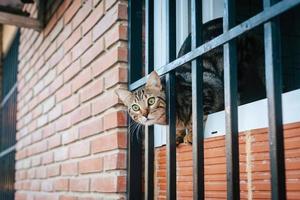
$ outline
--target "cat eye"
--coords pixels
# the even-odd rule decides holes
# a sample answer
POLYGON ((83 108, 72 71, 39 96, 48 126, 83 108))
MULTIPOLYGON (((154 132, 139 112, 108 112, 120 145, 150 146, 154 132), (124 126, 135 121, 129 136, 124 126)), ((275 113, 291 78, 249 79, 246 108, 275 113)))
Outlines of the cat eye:
POLYGON ((140 109, 140 108, 137 104, 133 104, 132 107, 133 110, 135 111, 139 111, 140 109))
POLYGON ((152 97, 148 99, 148 105, 153 105, 155 102, 155 97, 152 97))

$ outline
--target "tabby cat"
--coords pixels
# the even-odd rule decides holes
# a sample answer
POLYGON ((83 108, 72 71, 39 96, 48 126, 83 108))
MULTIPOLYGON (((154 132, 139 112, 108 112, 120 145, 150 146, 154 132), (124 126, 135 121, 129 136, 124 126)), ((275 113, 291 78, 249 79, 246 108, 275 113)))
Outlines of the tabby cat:
MULTIPOLYGON (((154 70, 149 76, 144 87, 133 92, 123 89, 117 89, 116 93, 123 103, 127 106, 129 114, 134 121, 140 124, 146 125, 159 124, 166 125, 166 97, 164 89, 164 85, 157 73, 154 70)), ((252 35, 249 34, 237 39, 238 61, 238 83, 239 99, 241 104, 246 103, 251 96, 251 101, 265 97, 263 78, 263 50, 260 40, 252 35)), ((204 121, 208 114, 224 109, 223 64, 223 47, 221 46, 210 51, 202 56, 203 68, 203 101, 204 121)), ((192 102, 191 79, 191 65, 188 63, 176 69, 176 138, 177 144, 184 142, 187 143, 192 143, 192 102)), ((222 19, 215 19, 203 25, 203 39, 205 43, 222 33, 222 19)), ((183 44, 179 52, 178 57, 188 53, 191 49, 191 36, 189 35, 183 44)))

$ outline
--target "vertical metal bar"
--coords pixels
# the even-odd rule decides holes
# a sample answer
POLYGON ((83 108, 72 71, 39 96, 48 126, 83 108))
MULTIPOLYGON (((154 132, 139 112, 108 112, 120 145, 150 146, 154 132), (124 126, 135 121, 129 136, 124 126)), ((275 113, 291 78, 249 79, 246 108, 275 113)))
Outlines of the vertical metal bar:
POLYGON ((167 200, 176 200, 176 112, 175 108, 176 100, 175 102, 176 97, 175 92, 175 77, 174 72, 171 72, 166 75, 166 83, 168 106, 168 133, 166 138, 167 152, 167 200))
POLYGON ((145 132, 145 188, 144 199, 147 200, 153 200, 154 198, 154 129, 153 131, 154 127, 152 126, 148 126, 150 127, 146 127, 145 132))
MULTIPOLYGON (((268 22, 264 24, 265 57, 265 65, 266 85, 268 104, 269 132, 270 158, 272 200, 285 200, 286 198, 285 168, 284 143, 283 131, 282 118, 282 102, 281 95, 282 91, 281 62, 280 28, 279 23, 279 18, 277 17, 268 22)), ((268 8, 280 0, 264 0, 264 9, 268 8)))
MULTIPOLYGON (((155 127, 151 126, 150 127, 146 126, 145 129, 145 188, 144 199, 147 200, 153 200, 154 198, 154 128, 155 127)), ((152 70, 153 72, 154 56, 153 48, 154 44, 154 33, 153 35, 154 27, 154 1, 152 0, 146 0, 145 3, 145 70, 146 74, 149 74, 152 70)))
MULTIPOLYGON (((129 129, 128 130, 128 138, 127 136, 128 145, 127 164, 128 168, 127 183, 128 199, 133 200, 141 200, 142 198, 142 156, 141 151, 142 153, 142 148, 140 144, 137 140, 137 137, 133 136, 129 129)), ((129 116, 128 117, 128 125, 130 124, 131 120, 129 116)))
MULTIPOLYGON (((239 184, 240 180, 239 175, 239 153, 238 124, 237 99, 237 64, 236 47, 236 43, 234 39, 225 44, 224 45, 224 94, 225 106, 226 140, 226 151, 227 173, 227 199, 236 200, 240 198, 240 189, 239 184)), ((225 0, 224 6, 224 10, 223 27, 225 33, 227 31, 235 25, 235 4, 234 0, 225 0)))
MULTIPOLYGON (((168 133, 166 138, 167 148, 167 200, 176 200, 176 111, 176 107, 175 75, 174 70, 166 75, 166 85, 168 108, 168 133)), ((168 9, 167 12, 167 33, 168 41, 167 39, 168 45, 168 61, 170 62, 176 58, 176 1, 172 0, 167 0, 168 9)))
POLYGON ((145 30, 145 60, 146 74, 149 74, 154 68, 154 24, 154 0, 145 0, 145 30))
MULTIPOLYGON (((129 0, 128 5, 128 19, 129 23, 128 32, 128 46, 129 50, 128 59, 128 70, 129 84, 137 80, 140 76, 140 68, 142 65, 142 10, 142 1, 138 0, 129 0)), ((128 199, 133 200, 142 200, 142 148, 136 137, 134 137, 128 128, 128 138, 127 137, 128 145, 128 154, 127 160, 128 172, 127 183, 128 199)), ((132 121, 128 115, 128 127, 132 121)))
POLYGON ((140 78, 141 78, 141 74, 142 70, 141 71, 142 61, 142 8, 142 1, 140 0, 129 0, 128 5, 128 64, 129 68, 128 69, 129 85, 140 78))
MULTIPOLYGON (((203 117, 203 101, 202 97, 203 85, 203 77, 202 62, 201 58, 196 58, 198 59, 192 61, 192 98, 193 120, 193 200, 200 200, 204 199, 204 156, 203 117)), ((192 0, 191 5, 191 49, 192 51, 202 44, 202 0, 192 0)))

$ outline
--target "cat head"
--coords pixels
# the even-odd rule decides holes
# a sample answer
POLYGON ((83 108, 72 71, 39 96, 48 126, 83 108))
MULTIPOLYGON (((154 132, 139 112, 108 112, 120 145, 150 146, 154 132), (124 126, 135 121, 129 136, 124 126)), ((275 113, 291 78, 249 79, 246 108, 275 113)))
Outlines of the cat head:
POLYGON ((131 92, 125 89, 120 89, 114 90, 119 98, 127 108, 130 116, 135 122, 145 125, 162 124, 166 124, 166 108, 165 93, 162 86, 160 78, 154 70, 149 76, 144 87, 133 92, 131 92))

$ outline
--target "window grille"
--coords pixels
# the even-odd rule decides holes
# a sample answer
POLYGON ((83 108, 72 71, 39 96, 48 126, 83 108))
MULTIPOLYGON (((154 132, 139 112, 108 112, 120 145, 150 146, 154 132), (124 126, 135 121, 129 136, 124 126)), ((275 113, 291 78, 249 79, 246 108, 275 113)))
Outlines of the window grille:
MULTIPOLYGON (((281 73, 279 16, 300 4, 300 0, 263 0, 263 10, 240 24, 235 24, 235 2, 231 0, 224 0, 223 34, 203 44, 201 40, 202 12, 202 0, 191 0, 191 24, 192 46, 191 51, 183 56, 176 58, 176 6, 175 1, 168 0, 168 21, 167 25, 168 35, 168 55, 169 63, 157 69, 158 74, 166 77, 167 109, 168 117, 167 152, 167 199, 176 200, 176 171, 175 112, 175 80, 174 70, 187 62, 192 62, 193 125, 193 199, 204 199, 204 161, 203 141, 202 78, 201 56, 219 46, 223 46, 224 52, 224 78, 226 133, 227 192, 227 199, 240 199, 239 155, 237 101, 237 76, 236 45, 234 39, 260 25, 264 25, 265 61, 266 70, 265 76, 268 106, 270 158, 271 180, 271 191, 272 199, 286 200, 285 172, 284 149, 281 101, 281 84, 282 80, 281 73)), ((145 148, 138 142, 136 138, 129 135, 128 143, 128 196, 129 200, 154 199, 154 160, 153 127, 148 127, 145 131, 145 148), (145 162, 144 169, 145 176, 142 180, 142 151, 144 151, 144 158, 145 162)), ((142 77, 142 45, 143 41, 142 32, 142 18, 143 3, 139 0, 129 0, 129 9, 129 89, 132 91, 144 85, 146 80, 146 76, 142 77)), ((153 1, 145 0, 145 69, 146 75, 153 70, 153 16, 154 10, 153 1)))
POLYGON ((15 155, 16 133, 16 122, 17 100, 17 88, 16 84, 17 80, 18 58, 18 54, 19 40, 20 33, 18 32, 8 52, 3 61, 2 76, 2 97, 0 115, 1 115, 0 120, 0 173, 0 200, 13 200, 14 198, 15 164, 15 155))

